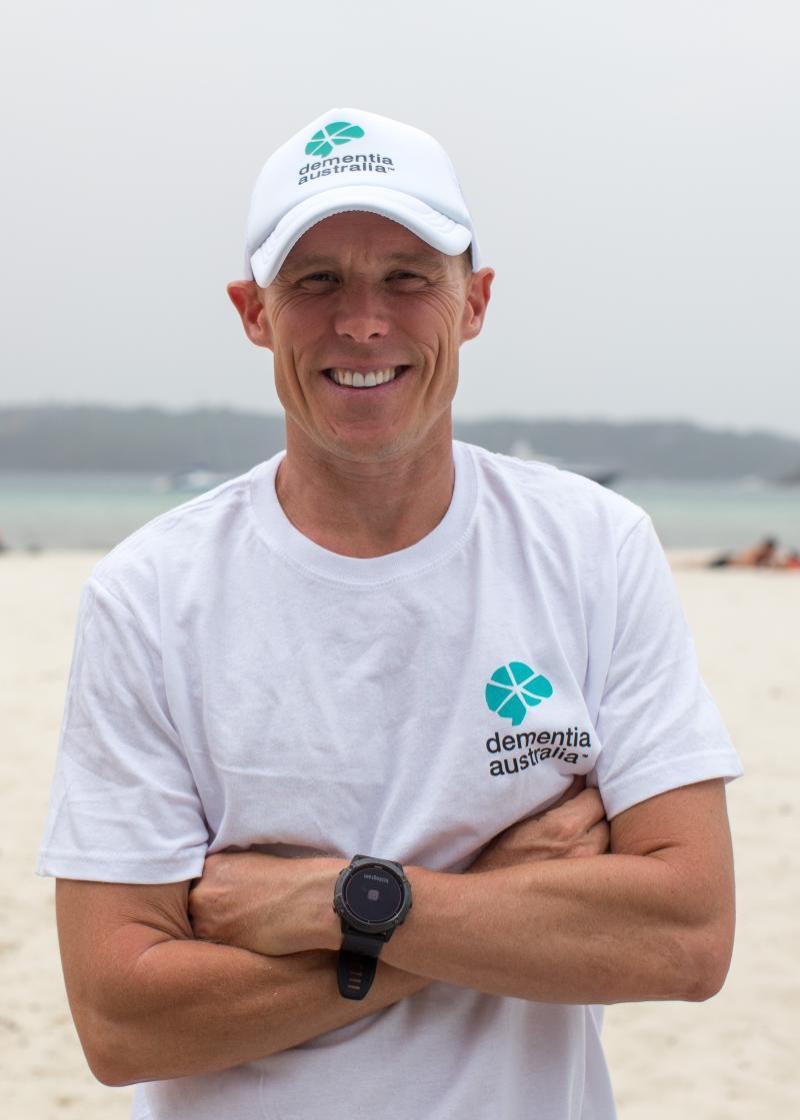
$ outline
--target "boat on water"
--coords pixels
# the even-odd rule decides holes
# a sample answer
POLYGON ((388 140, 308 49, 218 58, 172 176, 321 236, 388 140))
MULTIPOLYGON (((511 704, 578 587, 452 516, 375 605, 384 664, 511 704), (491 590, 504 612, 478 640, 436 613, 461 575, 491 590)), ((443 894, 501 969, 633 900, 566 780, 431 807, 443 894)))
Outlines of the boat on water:
POLYGON ((512 445, 508 453, 515 457, 527 460, 534 460, 547 463, 558 468, 582 475, 604 486, 609 486, 620 477, 621 469, 611 466, 597 463, 572 461, 539 452, 532 448, 526 440, 516 440, 512 445))
POLYGON ((800 487, 800 468, 797 469, 777 479, 777 485, 789 487, 800 487))
POLYGON ((159 476, 154 483, 154 489, 160 493, 175 493, 198 494, 206 492, 230 478, 231 474, 212 471, 204 467, 195 467, 187 471, 159 476))

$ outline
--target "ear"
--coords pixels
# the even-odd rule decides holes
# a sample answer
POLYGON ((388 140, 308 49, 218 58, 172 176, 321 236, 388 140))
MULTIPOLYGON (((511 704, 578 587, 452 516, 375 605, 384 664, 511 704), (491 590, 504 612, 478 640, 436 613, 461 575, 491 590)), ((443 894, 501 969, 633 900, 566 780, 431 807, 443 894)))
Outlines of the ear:
POLYGON ((472 339, 479 334, 482 328, 491 292, 491 285, 495 275, 494 271, 489 268, 483 268, 469 277, 461 334, 461 342, 472 339))
POLYGON ((267 314, 261 296, 262 291, 254 280, 247 281, 242 280, 229 283, 226 290, 241 319, 246 335, 253 344, 272 349, 272 336, 267 314))

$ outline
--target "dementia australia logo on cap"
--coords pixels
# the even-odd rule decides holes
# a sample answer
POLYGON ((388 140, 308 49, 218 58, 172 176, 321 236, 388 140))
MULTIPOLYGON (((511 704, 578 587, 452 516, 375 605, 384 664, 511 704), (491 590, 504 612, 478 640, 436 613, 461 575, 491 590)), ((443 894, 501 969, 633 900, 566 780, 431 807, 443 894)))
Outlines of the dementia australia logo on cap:
POLYGON ((314 134, 305 147, 305 154, 320 157, 316 161, 307 163, 298 170, 298 186, 319 178, 351 172, 374 172, 386 174, 395 170, 392 159, 377 153, 360 153, 341 156, 331 154, 335 146, 340 146, 365 137, 365 132, 359 125, 341 121, 329 123, 314 134))
POLYGON ((552 695, 553 689, 549 680, 522 662, 512 662, 499 668, 493 674, 485 690, 485 696, 488 707, 502 717, 510 719, 513 726, 518 726, 524 718, 528 708, 537 706, 552 695))
POLYGON ((328 156, 333 149, 333 145, 341 145, 364 136, 364 131, 360 126, 345 122, 332 122, 315 133, 305 148, 305 154, 309 155, 328 156))

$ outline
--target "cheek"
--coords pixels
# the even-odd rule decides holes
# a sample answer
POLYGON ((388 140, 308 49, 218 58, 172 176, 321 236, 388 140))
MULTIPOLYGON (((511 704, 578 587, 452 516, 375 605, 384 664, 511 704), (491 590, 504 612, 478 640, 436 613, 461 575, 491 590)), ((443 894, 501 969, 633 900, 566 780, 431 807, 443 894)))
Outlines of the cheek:
POLYGON ((309 356, 315 352, 316 336, 319 331, 318 325, 309 321, 308 317, 298 313, 291 305, 278 307, 272 317, 273 337, 273 349, 277 373, 291 373, 309 362, 309 356))
POLYGON ((280 352, 285 352, 291 349, 291 339, 297 337, 297 329, 296 316, 292 315, 291 309, 278 306, 271 315, 271 322, 273 339, 276 356, 280 352))
POLYGON ((409 321, 409 334, 419 340, 420 346, 435 358, 458 349, 460 338, 459 330, 462 312, 462 302, 451 295, 431 292, 414 312, 409 321))
POLYGON ((291 346, 291 339, 302 339, 314 332, 320 315, 312 315, 298 298, 275 296, 268 306, 267 310, 273 336, 278 346, 282 342, 284 347, 291 346))

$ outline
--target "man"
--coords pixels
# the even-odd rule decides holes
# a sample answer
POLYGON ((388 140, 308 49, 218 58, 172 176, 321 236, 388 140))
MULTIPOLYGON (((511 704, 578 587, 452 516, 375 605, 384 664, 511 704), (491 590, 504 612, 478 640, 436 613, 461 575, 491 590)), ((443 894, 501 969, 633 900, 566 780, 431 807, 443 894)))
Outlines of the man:
POLYGON ((58 877, 57 911, 67 989, 78 1030, 93 1071, 109 1084, 136 1083, 135 1118, 294 1118, 612 1117, 614 1108, 599 1039, 601 1004, 628 999, 704 999, 720 988, 729 964, 733 926, 732 868, 722 783, 741 769, 703 685, 662 551, 643 511, 582 478, 452 441, 451 419, 460 345, 481 331, 494 274, 481 264, 470 217, 448 157, 429 135, 365 111, 337 108, 315 121, 272 155, 255 187, 248 226, 247 277, 227 289, 250 341, 271 351, 286 422, 286 452, 156 520, 128 538, 98 565, 84 591, 50 815, 38 870, 58 877))

